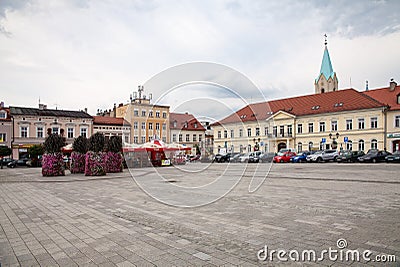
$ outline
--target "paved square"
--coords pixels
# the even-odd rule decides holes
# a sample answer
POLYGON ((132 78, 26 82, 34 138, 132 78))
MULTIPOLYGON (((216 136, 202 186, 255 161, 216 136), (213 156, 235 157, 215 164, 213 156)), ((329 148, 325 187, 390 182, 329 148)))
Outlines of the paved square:
MULTIPOLYGON (((64 177, 41 178, 40 169, 17 168, 0 170, 0 266, 217 266, 239 266, 312 265, 339 266, 348 265, 361 266, 367 263, 324 260, 320 262, 300 262, 259 261, 256 253, 266 245, 272 250, 322 250, 330 247, 337 249, 337 239, 346 239, 348 249, 371 250, 374 258, 377 254, 396 255, 397 262, 385 263, 369 262, 369 266, 398 266, 400 261, 400 165, 390 164, 327 164, 275 164, 266 180, 255 193, 249 193, 248 189, 254 170, 259 167, 257 174, 260 180, 267 169, 266 164, 230 164, 231 171, 239 175, 244 171, 244 175, 236 187, 223 198, 211 204, 193 208, 180 208, 160 203, 142 191, 126 170, 121 174, 109 174, 103 177, 88 177, 68 174, 64 177)), ((213 164, 207 168, 207 164, 195 163, 184 166, 185 173, 173 167, 157 169, 169 183, 179 186, 200 186, 208 183, 225 171, 227 164, 213 164)), ((149 169, 133 169, 134 176, 143 178, 149 175, 149 169)), ((180 194, 179 188, 162 194, 180 194)), ((206 195, 193 195, 192 198, 204 198, 206 195)), ((180 200, 185 201, 186 195, 182 192, 180 200)), ((159 185, 167 182, 159 180, 159 185)))

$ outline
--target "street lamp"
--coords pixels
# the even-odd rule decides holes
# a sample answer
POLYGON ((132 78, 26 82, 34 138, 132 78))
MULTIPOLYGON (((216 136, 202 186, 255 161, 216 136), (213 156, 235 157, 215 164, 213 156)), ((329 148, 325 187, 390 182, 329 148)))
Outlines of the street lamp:
POLYGON ((337 147, 337 143, 336 139, 340 138, 338 137, 341 135, 337 132, 334 136, 332 133, 329 134, 329 138, 332 139, 333 139, 331 147, 333 148, 331 149, 336 149, 337 147), (336 138, 335 137, 336 135, 336 138))

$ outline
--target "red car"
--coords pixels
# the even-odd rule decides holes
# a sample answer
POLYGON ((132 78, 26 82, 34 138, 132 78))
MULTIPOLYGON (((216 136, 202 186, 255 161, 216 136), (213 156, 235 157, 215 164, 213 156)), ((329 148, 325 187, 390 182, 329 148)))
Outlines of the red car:
POLYGON ((290 162, 290 158, 297 155, 296 154, 295 152, 280 152, 273 158, 273 162, 276 163, 280 162, 281 163, 286 162, 286 163, 290 162))

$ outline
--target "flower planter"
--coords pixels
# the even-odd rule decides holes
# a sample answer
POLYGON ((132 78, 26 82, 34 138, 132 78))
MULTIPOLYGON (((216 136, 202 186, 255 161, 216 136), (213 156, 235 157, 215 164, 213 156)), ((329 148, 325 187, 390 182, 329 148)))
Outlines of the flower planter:
POLYGON ((122 172, 123 170, 123 157, 121 153, 109 152, 107 152, 106 155, 106 169, 107 173, 113 173, 122 172))
POLYGON ((95 152, 90 151, 86 153, 85 162, 85 176, 99 176, 106 175, 106 168, 105 153, 101 152, 95 153, 97 152, 95 152))
POLYGON ((71 165, 70 169, 71 173, 85 173, 85 168, 86 154, 84 154, 77 152, 72 152, 71 157, 71 165))
POLYGON ((42 158, 42 175, 45 176, 63 176, 65 175, 65 171, 62 153, 56 152, 58 153, 54 153, 44 154, 42 158))

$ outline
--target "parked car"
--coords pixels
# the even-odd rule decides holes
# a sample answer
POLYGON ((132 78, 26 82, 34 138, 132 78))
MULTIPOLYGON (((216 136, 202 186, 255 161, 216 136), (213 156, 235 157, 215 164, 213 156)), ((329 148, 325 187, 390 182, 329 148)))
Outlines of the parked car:
POLYGON ((214 161, 221 163, 222 162, 229 162, 231 154, 229 153, 225 154, 217 154, 214 159, 214 161))
POLYGON ((27 161, 26 164, 29 167, 41 167, 42 165, 42 156, 37 157, 39 158, 34 158, 27 161))
POLYGON ((4 158, 0 160, 2 165, 5 166, 7 166, 10 162, 15 161, 11 158, 4 158))
POLYGON ((266 162, 268 163, 272 162, 275 155, 275 153, 267 152, 262 154, 261 154, 258 156, 259 160, 259 162, 266 162))
POLYGON ((338 162, 353 162, 353 163, 357 161, 358 158, 366 154, 362 151, 358 151, 344 150, 339 153, 339 157, 337 159, 338 162))
POLYGON ((295 152, 287 151, 285 152, 278 152, 278 154, 273 158, 273 162, 276 163, 280 162, 281 163, 287 162, 286 163, 290 162, 290 158, 294 156, 296 156, 296 154, 295 152))
POLYGON ((237 162, 239 161, 239 157, 244 155, 245 154, 236 153, 232 153, 230 157, 229 162, 237 162))
POLYGON ((305 152, 300 152, 302 153, 295 156, 292 156, 290 159, 291 162, 294 163, 298 163, 307 162, 307 156, 312 154, 312 152, 308 151, 303 151, 305 152))
POLYGON ((338 150, 326 150, 322 151, 317 151, 313 154, 307 156, 307 162, 318 162, 337 161, 339 154, 337 151, 338 150))
POLYGON ((385 160, 387 160, 385 161, 389 163, 392 162, 398 162, 399 164, 400 160, 400 150, 395 151, 392 155, 390 155, 386 156, 385 160))
POLYGON ((373 150, 369 150, 368 153, 363 156, 359 157, 358 160, 360 162, 371 162, 373 163, 385 161, 386 157, 392 154, 386 151, 373 150))
POLYGON ((31 159, 25 158, 20 158, 22 159, 14 160, 12 161, 7 164, 7 167, 12 168, 14 168, 18 166, 26 166, 26 162, 30 160, 31 159))

